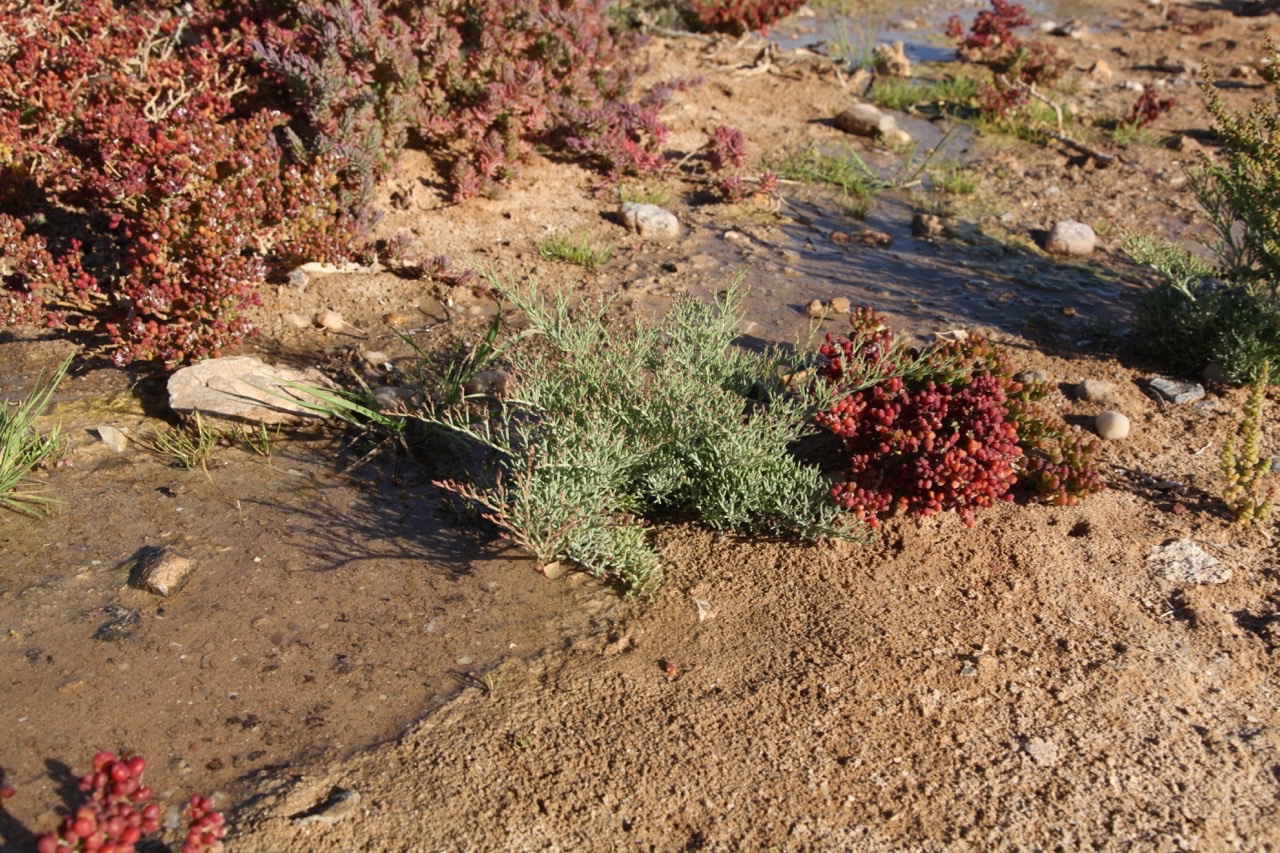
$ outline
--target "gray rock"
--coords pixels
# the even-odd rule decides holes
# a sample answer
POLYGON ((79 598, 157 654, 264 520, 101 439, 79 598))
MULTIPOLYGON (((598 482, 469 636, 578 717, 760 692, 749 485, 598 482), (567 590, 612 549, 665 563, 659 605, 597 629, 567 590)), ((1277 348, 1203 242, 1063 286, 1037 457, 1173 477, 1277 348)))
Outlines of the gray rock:
POLYGON ((166 597, 172 595, 181 590, 189 580, 195 569, 195 562, 168 548, 163 548, 139 563, 130 579, 130 585, 154 594, 166 597))
POLYGON ((1037 737, 1032 737, 1025 742, 1023 748, 1038 767, 1050 767, 1057 763, 1058 751, 1056 744, 1037 737))
POLYGON ((1096 247, 1097 239, 1095 232, 1089 225, 1073 220, 1061 220, 1054 225, 1045 243, 1045 250, 1052 254, 1072 256, 1082 256, 1091 254, 1096 247))
POLYGON ((1074 392, 1077 398, 1088 402, 1111 403, 1117 401, 1116 388, 1114 384, 1103 380, 1087 379, 1075 386, 1074 392))
POLYGON ((846 133, 875 139, 883 137, 893 141, 910 142, 911 136, 899 128, 893 116, 885 113, 870 103, 859 103, 842 111, 834 119, 835 126, 846 133))
POLYGON ((1049 381, 1048 375, 1042 371, 1036 370, 1021 371, 1013 377, 1015 381, 1025 385, 1044 383, 1049 381))
POLYGON ((679 236, 679 223, 676 216, 658 205, 632 202, 624 202, 620 205, 619 212, 625 225, 644 239, 665 239, 679 236))
POLYGON ((1130 422, 1127 416, 1119 412, 1107 410, 1098 414, 1095 420, 1095 428, 1100 437, 1107 440, 1118 440, 1126 438, 1130 431, 1130 422))
POLYGON ((127 448, 127 437, 123 431, 114 427, 108 426, 101 426, 94 429, 100 438, 114 453, 121 453, 127 448))
POLYGON ((1162 397, 1168 401, 1178 405, 1189 403, 1204 397, 1205 393, 1203 386, 1197 383, 1177 381, 1158 377, 1149 380, 1148 385, 1162 397))
POLYGON ((1181 539, 1150 548, 1146 559, 1150 563, 1156 576, 1175 582, 1200 583, 1224 583, 1232 577, 1231 568, 1221 566, 1218 560, 1207 553, 1189 540, 1181 539))
POLYGON ((198 410, 203 417, 238 422, 278 424, 302 422, 322 418, 319 414, 308 410, 292 400, 309 400, 305 392, 289 390, 287 382, 309 386, 334 387, 322 373, 313 369, 302 371, 268 365, 252 357, 225 357, 203 361, 175 372, 168 382, 171 409, 177 412, 188 413, 198 410))

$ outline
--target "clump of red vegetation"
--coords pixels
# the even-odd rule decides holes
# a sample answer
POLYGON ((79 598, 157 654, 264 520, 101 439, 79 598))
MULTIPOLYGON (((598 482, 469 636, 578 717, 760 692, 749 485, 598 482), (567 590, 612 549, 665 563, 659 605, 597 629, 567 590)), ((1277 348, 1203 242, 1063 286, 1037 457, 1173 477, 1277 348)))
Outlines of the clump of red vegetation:
MULTIPOLYGON (((911 375, 895 376, 850 394, 816 417, 816 424, 841 438, 847 458, 844 481, 832 489, 835 501, 872 526, 896 514, 927 516, 947 510, 955 510, 966 525, 973 526, 976 511, 1013 498, 1012 488, 1021 481, 1049 501, 1065 506, 1104 487, 1094 460, 1096 441, 1075 435, 1043 402, 1051 391, 1046 384, 1018 382, 1005 352, 977 336, 936 346, 923 353, 923 369, 913 369, 911 375)), ((855 333, 851 339, 829 335, 820 353, 827 359, 823 373, 828 380, 839 384, 851 363, 869 363, 883 371, 897 373, 893 332, 869 309, 858 309, 852 316, 855 333)))

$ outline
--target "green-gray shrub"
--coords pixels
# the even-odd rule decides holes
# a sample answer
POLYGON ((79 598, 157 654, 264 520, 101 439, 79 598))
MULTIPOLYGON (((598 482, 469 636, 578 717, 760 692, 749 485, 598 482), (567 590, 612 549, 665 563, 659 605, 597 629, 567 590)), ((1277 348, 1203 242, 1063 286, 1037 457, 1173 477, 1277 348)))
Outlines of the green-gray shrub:
POLYGON ((1236 382, 1253 382, 1265 361, 1280 363, 1280 104, 1280 51, 1270 42, 1266 47, 1272 61, 1267 76, 1276 91, 1272 105, 1260 100, 1244 115, 1227 108, 1207 71, 1202 87, 1215 120, 1215 130, 1224 145, 1221 159, 1214 162, 1203 156, 1188 172, 1190 184, 1202 206, 1214 238, 1207 246, 1217 257, 1216 265, 1202 260, 1185 250, 1151 238, 1131 237, 1124 248, 1137 262, 1152 266, 1164 279, 1139 305, 1137 328, 1141 349, 1181 371, 1194 372, 1216 362, 1236 382))
POLYGON ((1280 313, 1275 302, 1246 284, 1218 278, 1216 269, 1189 251, 1151 237, 1131 236, 1124 245, 1126 252, 1137 261, 1156 270, 1165 281, 1144 296, 1136 315, 1139 349, 1177 371, 1192 374, 1211 364, 1218 364, 1235 382, 1252 383, 1263 363, 1280 358, 1280 313))

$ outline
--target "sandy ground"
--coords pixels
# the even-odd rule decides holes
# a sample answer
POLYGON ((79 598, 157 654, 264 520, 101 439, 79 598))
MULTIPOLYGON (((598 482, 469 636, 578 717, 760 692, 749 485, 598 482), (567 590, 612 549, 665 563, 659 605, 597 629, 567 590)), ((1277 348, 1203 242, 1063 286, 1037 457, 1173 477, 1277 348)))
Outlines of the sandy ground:
MULTIPOLYGON (((1065 391, 1055 402, 1068 422, 1087 430, 1101 407, 1067 393, 1086 377, 1112 382, 1133 434, 1103 447, 1108 490, 1068 509, 1020 502, 981 512, 973 530, 953 516, 888 522, 869 545, 796 543, 718 536, 684 524, 657 527, 669 581, 653 603, 629 602, 577 575, 550 580, 443 510, 425 472, 389 453, 349 476, 331 470, 340 448, 323 436, 295 437, 269 463, 227 448, 212 474, 176 472, 142 454, 115 457, 85 431, 108 421, 144 433, 164 409, 156 380, 101 372, 74 380, 60 411, 75 437, 74 467, 46 475, 69 505, 57 528, 7 518, 0 606, 4 781, 21 789, 0 825, 5 850, 24 850, 32 832, 54 826, 58 775, 106 746, 150 755, 152 782, 172 802, 192 789, 217 790, 233 824, 230 850, 643 849, 1273 849, 1279 844, 1280 744, 1275 658, 1280 579, 1273 524, 1245 532, 1231 525, 1221 504, 1216 448, 1237 426, 1245 390, 1211 386, 1204 400, 1179 407, 1157 400, 1144 385, 1162 367, 1130 356, 1124 330, 1133 297, 1150 283, 1117 249, 1125 229, 1189 240, 1200 228, 1181 168, 1193 155, 1158 143, 1173 136, 1209 141, 1193 69, 1207 55, 1222 74, 1257 61, 1277 16, 1238 17, 1214 4, 1182 10, 1216 25, 1197 37, 1166 28, 1146 4, 1113 2, 1072 8, 1091 30, 1082 40, 1055 38, 1077 67, 1071 101, 1083 115, 1122 114, 1137 95, 1122 83, 1162 81, 1180 104, 1104 169, 1067 150, 966 135, 953 152, 984 177, 978 196, 956 203, 961 237, 927 242, 910 236, 911 212, 931 197, 925 189, 882 197, 865 225, 840 216, 827 195, 787 185, 779 212, 708 203, 702 185, 673 182, 683 236, 661 245, 634 241, 579 168, 538 158, 507 195, 458 208, 445 205, 431 171, 411 157, 387 187, 386 234, 400 228, 456 262, 540 275, 586 294, 621 291, 623 308, 656 312, 677 293, 709 294, 747 267, 749 340, 787 340, 805 330, 804 303, 839 296, 880 308, 916 335, 956 327, 984 330, 1065 391), (119 567, 141 546, 176 543, 204 561, 196 582, 162 607, 124 586, 119 567), (615 243, 615 258, 594 274, 538 261, 535 243, 553 227, 615 243), (1155 574, 1151 548, 1190 539, 1232 571, 1224 584, 1172 582, 1155 574), (1096 255, 1071 263, 1043 255, 1037 235, 1065 217, 1093 223, 1103 239, 1096 255), (136 636, 111 644, 91 639, 112 603, 143 614, 136 636), (886 248, 848 239, 866 228, 891 236, 886 248), (1188 57, 1189 74, 1160 71, 1162 56, 1188 57), (1115 69, 1109 82, 1086 75, 1099 58, 1115 69), (109 521, 75 504, 116 507, 109 521)), ((694 151, 717 123, 743 127, 757 159, 806 145, 850 142, 829 120, 854 97, 826 63, 795 53, 758 64, 759 45, 668 40, 647 48, 653 79, 697 73, 708 79, 669 108, 673 152, 694 151)), ((394 363, 408 356, 382 317, 409 314, 420 342, 468 339, 494 308, 468 288, 362 273, 271 286, 254 352, 278 361, 367 371, 372 350, 394 363), (369 337, 326 335, 289 320, 335 308, 369 337)), ((2 343, 14 385, 57 355, 54 343, 2 343)), ((903 155, 854 143, 871 164, 891 168, 903 155)), ((1263 92, 1244 76, 1225 91, 1239 105, 1263 92)), ((942 132, 908 116, 902 123, 922 138, 942 132)), ((802 43, 809 18, 783 31, 802 43)))

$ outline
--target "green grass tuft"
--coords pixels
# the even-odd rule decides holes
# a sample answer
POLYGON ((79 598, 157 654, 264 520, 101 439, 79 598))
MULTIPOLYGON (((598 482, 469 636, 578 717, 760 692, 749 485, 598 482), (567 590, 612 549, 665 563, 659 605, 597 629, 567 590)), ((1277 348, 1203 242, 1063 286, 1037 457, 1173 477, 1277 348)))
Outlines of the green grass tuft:
POLYGON ((612 256, 612 245, 597 246, 592 243, 587 234, 571 235, 556 231, 537 243, 540 257, 544 260, 565 262, 581 266, 589 270, 594 270, 606 263, 612 256))
POLYGON ((57 457, 62 451, 64 444, 57 427, 46 436, 41 436, 34 424, 44 411, 71 363, 74 353, 46 378, 42 376, 38 378, 35 386, 25 399, 17 403, 0 405, 0 506, 24 514, 36 517, 45 517, 57 503, 56 499, 29 488, 25 482, 31 471, 57 457))

